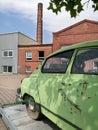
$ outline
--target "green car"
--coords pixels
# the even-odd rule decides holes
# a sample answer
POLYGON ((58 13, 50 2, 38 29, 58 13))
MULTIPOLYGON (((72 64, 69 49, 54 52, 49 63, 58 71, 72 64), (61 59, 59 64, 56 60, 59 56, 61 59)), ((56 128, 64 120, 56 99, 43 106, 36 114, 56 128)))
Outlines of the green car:
POLYGON ((90 42, 81 43, 69 46, 67 46, 55 52, 46 58, 36 71, 32 73, 29 77, 24 79, 22 82, 21 87, 21 93, 23 100, 27 100, 26 105, 28 111, 30 115, 33 119, 37 119, 41 117, 41 115, 45 115, 47 117, 56 124, 63 130, 98 130, 98 41, 88 41, 90 42))

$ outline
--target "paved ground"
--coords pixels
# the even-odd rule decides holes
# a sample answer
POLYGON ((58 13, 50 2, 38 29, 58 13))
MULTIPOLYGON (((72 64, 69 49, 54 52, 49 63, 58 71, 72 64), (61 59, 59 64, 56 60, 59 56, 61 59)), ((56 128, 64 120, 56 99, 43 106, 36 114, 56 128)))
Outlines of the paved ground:
POLYGON ((26 75, 22 75, 18 74, 19 75, 15 74, 7 74, 9 75, 5 74, 0 74, 0 105, 6 104, 7 103, 11 103, 15 101, 16 95, 16 91, 19 86, 20 86, 21 82, 21 81, 25 76, 26 78, 26 75))
MULTIPOLYGON (((21 82, 21 81, 25 76, 26 78, 26 75, 22 75, 18 74, 19 75, 15 74, 0 74, 0 106, 4 104, 12 103, 15 102, 16 95, 16 91, 19 86, 20 86, 21 82)), ((0 119, 0 130, 7 130, 6 126, 5 125, 1 118, 0 119)))

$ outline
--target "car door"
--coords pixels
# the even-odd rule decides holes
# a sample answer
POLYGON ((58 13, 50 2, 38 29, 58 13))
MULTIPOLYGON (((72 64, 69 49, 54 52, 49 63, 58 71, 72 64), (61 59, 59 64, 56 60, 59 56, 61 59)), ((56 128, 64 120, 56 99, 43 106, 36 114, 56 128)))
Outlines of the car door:
POLYGON ((47 113, 48 112, 43 111, 45 115, 47 115, 54 121, 62 127, 62 126, 67 129, 74 130, 76 130, 78 127, 69 120, 72 119, 71 110, 71 100, 70 102, 67 96, 69 94, 68 91, 67 91, 70 86, 71 81, 67 81, 69 80, 69 72, 70 72, 68 68, 70 68, 71 61, 73 58, 72 56, 74 52, 74 50, 68 50, 70 51, 65 51, 54 55, 48 58, 45 62, 42 68, 42 73, 40 74, 39 85, 39 92, 41 104, 44 109, 48 110, 51 114, 47 113))
MULTIPOLYGON (((98 71, 98 47, 93 47, 95 48, 84 48, 77 50, 77 53, 74 61, 72 67, 68 81, 72 82, 71 83, 71 84, 68 88, 66 92, 70 92, 67 95, 68 100, 71 105, 71 113, 74 117, 73 122, 75 124, 84 130, 97 130, 98 128, 98 111, 97 113, 98 107, 98 71)), ((70 120, 72 120, 71 118, 70 120)))

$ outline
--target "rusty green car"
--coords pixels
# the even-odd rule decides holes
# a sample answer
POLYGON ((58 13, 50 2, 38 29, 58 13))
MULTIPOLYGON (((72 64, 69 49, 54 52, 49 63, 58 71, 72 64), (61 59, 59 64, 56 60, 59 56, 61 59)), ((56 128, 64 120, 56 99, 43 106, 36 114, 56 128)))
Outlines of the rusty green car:
POLYGON ((41 117, 42 114, 46 116, 47 117, 61 128, 61 129, 66 130, 98 130, 98 42, 97 40, 95 41, 90 41, 73 45, 69 46, 67 46, 55 52, 46 58, 38 68, 36 71, 35 71, 28 77, 23 80, 21 86, 21 93, 23 100, 27 100, 26 105, 28 111, 30 115, 33 119, 37 119, 41 117))

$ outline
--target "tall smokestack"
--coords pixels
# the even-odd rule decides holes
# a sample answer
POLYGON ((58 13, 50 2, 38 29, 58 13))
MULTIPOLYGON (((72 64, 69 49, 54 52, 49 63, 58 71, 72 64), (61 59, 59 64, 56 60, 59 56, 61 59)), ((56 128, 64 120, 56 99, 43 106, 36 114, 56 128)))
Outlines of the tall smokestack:
POLYGON ((36 38, 38 43, 42 44, 43 40, 43 4, 42 3, 38 3, 38 8, 37 21, 37 34, 36 38))

